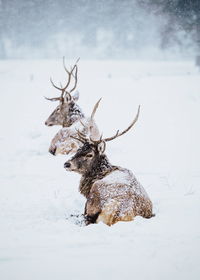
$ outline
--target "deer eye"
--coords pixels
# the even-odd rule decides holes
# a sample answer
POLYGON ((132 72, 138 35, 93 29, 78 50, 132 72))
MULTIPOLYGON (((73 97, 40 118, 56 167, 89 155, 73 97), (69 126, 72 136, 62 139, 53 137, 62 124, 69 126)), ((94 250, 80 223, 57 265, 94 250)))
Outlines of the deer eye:
POLYGON ((86 157, 89 158, 93 157, 93 156, 92 152, 91 154, 87 154, 86 157))

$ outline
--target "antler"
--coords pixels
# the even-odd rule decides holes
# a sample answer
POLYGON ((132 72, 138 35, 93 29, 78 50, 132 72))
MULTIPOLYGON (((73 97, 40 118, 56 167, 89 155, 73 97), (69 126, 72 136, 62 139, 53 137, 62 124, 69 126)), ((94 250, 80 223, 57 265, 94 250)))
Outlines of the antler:
POLYGON ((68 71, 67 67, 66 69, 65 61, 65 57, 63 57, 63 66, 68 75, 68 82, 66 88, 69 86, 71 80, 71 76, 73 76, 75 80, 75 83, 73 88, 68 92, 66 92, 70 94, 73 90, 74 91, 77 85, 77 76, 78 70, 77 63, 79 62, 80 58, 78 58, 73 67, 71 70, 72 71, 68 71), (73 75, 73 71, 75 70, 75 75, 73 75))
POLYGON ((63 102, 64 98, 64 94, 69 96, 69 97, 71 101, 71 92, 74 91, 77 85, 77 77, 78 69, 77 64, 80 58, 78 58, 74 65, 69 72, 65 65, 65 59, 63 56, 63 66, 68 75, 68 80, 66 85, 64 86, 66 87, 62 87, 62 84, 61 87, 56 86, 52 80, 52 78, 50 78, 50 81, 53 86, 54 87, 62 92, 60 97, 50 98, 48 98, 44 97, 48 100, 53 101, 59 101, 63 102), (67 89, 70 84, 71 78, 73 76, 75 80, 75 83, 73 87, 70 91, 67 91, 67 89), (75 76, 73 73, 75 69, 75 76))
POLYGON ((97 109, 102 98, 100 98, 97 103, 96 103, 94 107, 91 115, 91 119, 94 119, 94 115, 95 115, 97 109))
POLYGON ((117 132, 114 136, 109 138, 105 138, 104 141, 107 142, 112 140, 120 136, 121 136, 129 131, 134 125, 137 121, 139 116, 140 110, 140 106, 139 104, 138 110, 136 116, 130 125, 125 130, 120 133, 119 134, 119 129, 117 132))
MULTIPOLYGON (((140 105, 139 105, 137 113, 134 119, 131 123, 126 129, 121 132, 120 133, 118 129, 116 133, 114 136, 108 138, 104 138, 103 140, 102 134, 99 140, 93 140, 91 137, 89 138, 86 137, 85 134, 84 134, 77 129, 76 130, 78 134, 78 137, 70 136, 73 138, 83 143, 89 141, 96 145, 102 142, 107 142, 113 140, 118 137, 121 136, 129 131, 134 125, 137 121, 139 116, 140 110, 140 105)), ((96 111, 97 108, 101 99, 95 104, 93 111, 93 112, 96 111)), ((84 126, 86 126, 83 123, 81 124, 84 126)))
MULTIPOLYGON (((90 119, 93 120, 94 118, 94 116, 98 107, 100 102, 102 98, 100 98, 95 105, 92 111, 90 119)), ((83 127, 87 129, 87 125, 85 124, 80 120, 79 120, 83 127)))
MULTIPOLYGON (((87 138, 85 134, 79 131, 81 130, 77 129, 76 129, 78 136, 79 137, 71 136, 70 137, 83 143, 84 143, 90 140, 91 139, 87 138)), ((97 109, 102 98, 100 98, 97 103, 96 103, 94 107, 91 115, 91 119, 93 119, 94 116, 97 109)), ((87 129, 87 127, 80 119, 80 123, 81 123, 83 127, 87 129)))
POLYGON ((85 143, 87 140, 88 142, 88 140, 85 135, 81 132, 80 133, 79 129, 76 129, 77 133, 78 133, 78 137, 73 136, 71 135, 70 137, 81 142, 81 143, 85 143))
POLYGON ((83 140, 77 137, 71 135, 70 137, 74 139, 79 141, 84 144, 86 141, 87 140, 83 140))
POLYGON ((98 144, 103 141, 106 142, 113 140, 118 137, 121 136, 130 130, 134 125, 137 121, 139 116, 140 111, 140 107, 139 105, 138 110, 136 116, 130 125, 123 131, 119 133, 119 129, 114 136, 107 138, 102 139, 102 137, 98 140, 96 141, 90 138, 90 141, 94 143, 94 144, 98 144))

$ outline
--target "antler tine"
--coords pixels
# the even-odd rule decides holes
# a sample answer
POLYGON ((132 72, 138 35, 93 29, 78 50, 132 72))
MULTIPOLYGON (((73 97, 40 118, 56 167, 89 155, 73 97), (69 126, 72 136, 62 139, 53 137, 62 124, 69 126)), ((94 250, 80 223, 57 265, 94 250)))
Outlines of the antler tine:
POLYGON ((85 141, 79 138, 75 137, 71 135, 70 137, 81 142, 81 143, 85 143, 85 141))
POLYGON ((84 128, 88 128, 87 127, 82 121, 83 120, 79 120, 79 121, 84 128))
POLYGON ((76 60, 75 65, 77 65, 78 61, 79 63, 80 58, 80 57, 76 60))
POLYGON ((103 141, 105 140, 102 140, 103 136, 103 135, 102 133, 99 140, 93 140, 90 136, 90 141, 94 144, 98 144, 103 141))
MULTIPOLYGON (((96 103, 94 107, 90 118, 93 119, 97 109, 102 98, 100 98, 97 103, 96 103)), ((81 124, 84 128, 87 128, 87 124, 86 126, 82 121, 83 120, 79 120, 81 124)))
POLYGON ((113 137, 103 139, 103 141, 107 142, 112 140, 124 134, 130 130, 134 125, 137 121, 139 116, 140 111, 140 107, 139 105, 138 110, 136 116, 132 122, 128 127, 129 128, 127 128, 123 131, 119 133, 119 129, 117 132, 113 137))
POLYGON ((94 107, 91 115, 91 119, 93 119, 97 109, 102 98, 100 98, 97 103, 96 103, 94 107))
POLYGON ((76 129, 80 137, 81 135, 82 138, 86 138, 84 133, 80 132, 79 129, 76 129))
POLYGON ((75 82, 74 87, 68 92, 70 93, 75 90, 75 87, 76 89, 78 79, 77 78, 78 68, 76 64, 75 64, 73 69, 71 70, 72 72, 70 73, 73 73, 74 68, 75 70, 75 77, 74 75, 75 82))
POLYGON ((76 130, 80 139, 84 140, 82 141, 87 141, 88 140, 82 132, 80 132, 77 128, 76 130))
POLYGON ((50 98, 45 97, 47 100, 52 101, 62 101, 63 100, 63 96, 64 92, 62 86, 60 87, 62 88, 60 88, 53 83, 55 82, 53 82, 51 77, 50 76, 50 81, 53 86, 54 87, 62 92, 60 97, 50 98))
POLYGON ((70 73, 70 71, 66 68, 65 61, 65 57, 63 55, 63 66, 65 70, 69 75, 70 73))
POLYGON ((65 70, 68 74, 72 71, 73 72, 72 70, 74 70, 75 65, 76 66, 80 59, 80 57, 77 59, 73 67, 70 72, 69 70, 68 70, 65 64, 65 58, 63 55, 63 66, 65 70))
POLYGON ((107 138, 104 139, 105 142, 110 141, 118 137, 119 135, 120 137, 119 133, 119 130, 117 130, 116 134, 114 136, 107 138))
POLYGON ((58 101, 62 99, 59 97, 52 98, 48 98, 44 96, 45 99, 51 101, 58 101))
POLYGON ((62 91, 63 91, 63 89, 58 87, 59 86, 56 86, 52 80, 52 78, 50 76, 50 81, 53 86, 54 87, 59 90, 62 91))
POLYGON ((77 85, 78 77, 77 79, 78 68, 77 63, 79 62, 80 58, 80 56, 76 61, 74 65, 71 70, 71 73, 75 80, 75 82, 74 87, 68 92, 70 93, 75 90, 75 89, 77 85), (75 75, 73 75, 73 72, 75 68, 75 75))
POLYGON ((69 93, 69 94, 76 88, 77 82, 77 70, 78 72, 77 64, 80 58, 78 58, 74 65, 71 69, 71 71, 68 70, 65 65, 65 57, 63 57, 63 66, 68 75, 68 81, 66 85, 63 89, 64 89, 65 92, 67 90, 65 89, 67 89, 69 85, 71 80, 71 76, 73 76, 75 79, 75 84, 73 88, 68 92, 65 93, 69 93), (75 68, 75 77, 73 74, 75 68))
POLYGON ((70 98, 72 98, 71 97, 70 93, 76 88, 77 84, 77 70, 78 72, 77 64, 80 58, 78 58, 76 62, 72 68, 69 72, 65 65, 65 57, 63 57, 63 66, 68 75, 68 79, 67 83, 65 87, 59 87, 55 85, 51 77, 50 76, 50 81, 53 86, 54 87, 62 92, 60 97, 52 98, 46 98, 47 100, 56 101, 58 100, 63 101, 64 95, 66 92, 66 96, 68 94, 70 98), (69 92, 65 90, 67 89, 69 85, 71 80, 71 76, 73 76, 75 78, 75 82, 74 86, 69 92), (75 77, 73 74, 74 68, 75 70, 75 77))
MULTIPOLYGON (((63 66, 68 75, 72 75, 74 78, 73 72, 71 67, 71 71, 68 70, 65 64, 65 58, 63 55, 63 66), (71 72, 72 70, 72 74, 71 72)), ((75 64, 76 66, 77 61, 75 64)))

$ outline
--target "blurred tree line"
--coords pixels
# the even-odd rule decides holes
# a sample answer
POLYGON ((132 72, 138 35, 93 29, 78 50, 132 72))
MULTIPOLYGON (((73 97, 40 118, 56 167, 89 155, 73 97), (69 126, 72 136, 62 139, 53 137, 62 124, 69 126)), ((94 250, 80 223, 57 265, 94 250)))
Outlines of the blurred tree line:
POLYGON ((166 49, 175 44, 183 48, 186 46, 184 39, 192 38, 196 46, 200 49, 200 0, 100 0, 4 0, 0 0, 0 58, 19 58, 35 56, 36 57, 52 57, 65 55, 72 56, 84 56, 117 57, 122 55, 129 57, 147 46, 150 50, 156 46, 166 49))
POLYGON ((147 0, 140 3, 146 9, 148 9, 156 15, 165 15, 168 21, 162 26, 161 47, 163 48, 167 48, 173 40, 177 40, 178 44, 183 44, 176 35, 178 31, 183 30, 192 37, 198 49, 200 55, 200 0, 147 0))

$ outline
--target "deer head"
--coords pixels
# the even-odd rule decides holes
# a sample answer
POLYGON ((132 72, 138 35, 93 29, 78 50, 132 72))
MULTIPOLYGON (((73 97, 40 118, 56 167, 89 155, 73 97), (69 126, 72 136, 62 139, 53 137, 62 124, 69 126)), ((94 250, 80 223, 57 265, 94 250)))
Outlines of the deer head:
POLYGON ((69 171, 74 171, 83 175, 89 173, 87 174, 97 173, 95 174, 101 173, 102 169, 109 167, 109 163, 105 154, 104 154, 106 147, 106 142, 113 140, 129 131, 134 125, 137 121, 139 116, 140 109, 140 105, 136 116, 130 125, 126 129, 121 132, 117 131, 115 135, 111 137, 103 139, 101 136, 99 140, 94 140, 90 137, 86 138, 82 133, 78 132, 78 138, 73 136, 71 137, 79 141, 83 144, 78 150, 76 154, 68 161, 64 164, 64 168, 69 171))
POLYGON ((51 98, 46 98, 47 100, 54 101, 59 101, 59 105, 56 108, 51 114, 48 118, 45 123, 46 126, 60 125, 64 127, 68 127, 70 126, 75 122, 80 119, 84 116, 80 108, 75 102, 79 99, 79 95, 78 91, 73 92, 76 88, 77 84, 77 76, 78 70, 77 63, 79 59, 77 60, 75 64, 71 69, 71 71, 70 71, 66 68, 64 58, 63 59, 63 65, 66 72, 68 76, 68 80, 65 86, 63 87, 59 87, 54 84, 51 78, 50 79, 51 83, 55 88, 61 92, 61 94, 59 97, 51 98), (70 90, 69 88, 72 77, 74 80, 74 84, 72 88, 70 90))

